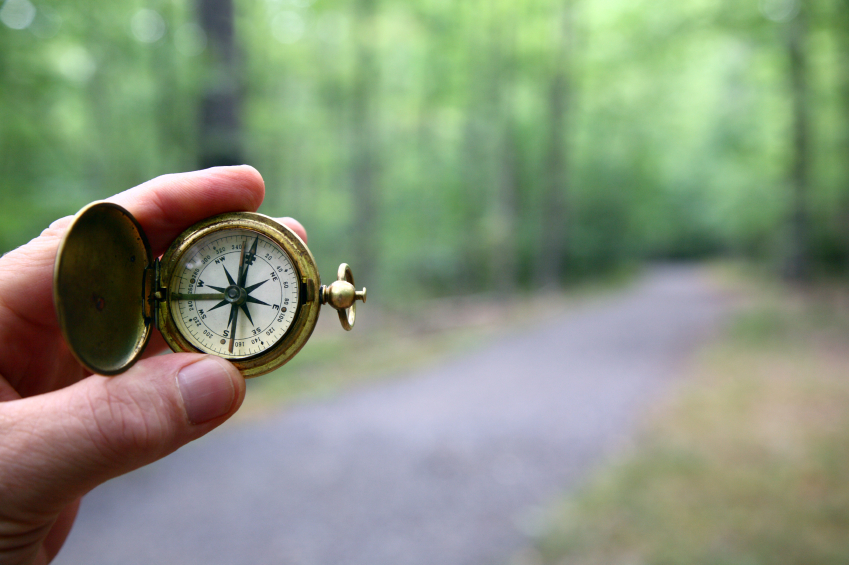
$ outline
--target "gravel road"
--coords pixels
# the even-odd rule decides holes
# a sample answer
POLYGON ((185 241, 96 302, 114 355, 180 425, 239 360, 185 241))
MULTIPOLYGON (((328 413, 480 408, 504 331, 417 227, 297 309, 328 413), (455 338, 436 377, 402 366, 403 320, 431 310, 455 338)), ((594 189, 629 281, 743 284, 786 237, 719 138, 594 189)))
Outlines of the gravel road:
POLYGON ((697 267, 656 268, 626 291, 533 329, 478 349, 468 356, 329 400, 298 406, 259 421, 247 421, 218 430, 158 463, 100 486, 85 499, 75 528, 55 564, 148 564, 459 565, 500 564, 524 545, 539 526, 541 509, 588 473, 633 434, 639 417, 676 377, 683 361, 705 340, 729 311, 729 302, 697 267))

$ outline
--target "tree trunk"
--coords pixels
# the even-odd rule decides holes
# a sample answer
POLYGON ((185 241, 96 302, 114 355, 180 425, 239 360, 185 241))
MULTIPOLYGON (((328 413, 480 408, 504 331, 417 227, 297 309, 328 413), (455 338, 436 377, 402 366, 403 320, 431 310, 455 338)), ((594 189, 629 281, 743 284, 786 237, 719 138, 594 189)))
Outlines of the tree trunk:
POLYGON ((492 250, 492 265, 495 288, 502 293, 513 293, 518 285, 518 226, 519 194, 517 135, 513 123, 512 106, 505 103, 505 110, 501 147, 501 164, 499 177, 494 229, 495 241, 492 250))
MULTIPOLYGON (((835 37, 840 47, 838 62, 838 70, 841 82, 842 92, 841 90, 842 112, 844 123, 849 123, 849 0, 842 0, 836 4, 836 18, 837 22, 835 37)), ((843 169, 842 196, 838 212, 837 223, 842 237, 844 261, 843 268, 849 273, 849 140, 844 138, 841 151, 847 158, 843 160, 843 169)))
POLYGON ((565 139, 568 127, 568 114, 571 97, 571 86, 569 76, 569 61, 572 29, 571 24, 572 11, 571 0, 566 0, 562 5, 561 22, 554 59, 554 68, 550 84, 548 105, 549 123, 545 186, 542 201, 541 219, 542 225, 535 271, 536 285, 541 286, 555 286, 560 282, 568 250, 567 232, 568 152, 565 139))
POLYGON ((790 180, 792 191, 792 209, 790 221, 790 239, 787 260, 785 267, 785 276, 792 281, 804 281, 810 277, 810 256, 808 202, 809 162, 810 158, 809 137, 810 121, 808 99, 808 88, 806 83, 807 59, 806 47, 807 31, 806 11, 803 5, 802 11, 787 25, 787 37, 786 42, 789 57, 793 120, 793 153, 790 180))
POLYGON ((378 74, 373 45, 375 0, 357 0, 357 13, 356 67, 354 75, 351 96, 351 111, 352 129, 350 138, 351 164, 351 188, 353 200, 354 220, 353 240, 356 263, 353 267, 359 281, 374 281, 377 250, 377 237, 378 201, 376 193, 377 161, 377 129, 375 125, 375 115, 374 89, 378 82, 378 74))
POLYGON ((208 60, 210 64, 209 74, 201 102, 199 120, 199 166, 204 167, 243 164, 240 130, 240 90, 241 84, 234 28, 233 0, 198 0, 198 13, 201 26, 207 37, 208 60))
POLYGON ((498 54, 490 46, 492 42, 489 27, 480 23, 491 17, 492 5, 489 0, 466 0, 475 4, 474 12, 477 25, 471 26, 464 38, 467 42, 469 81, 462 152, 462 180, 458 201, 462 207, 460 236, 457 242, 459 250, 460 266, 458 274, 459 287, 477 293, 488 286, 490 275, 488 267, 490 259, 489 250, 488 222, 491 211, 486 205, 491 199, 491 187, 494 181, 491 163, 495 162, 492 144, 493 133, 491 127, 492 117, 496 112, 498 99, 493 96, 492 87, 498 84, 492 77, 497 75, 493 61, 498 54))
POLYGON ((504 23, 496 22, 493 27, 492 106, 498 125, 499 144, 495 154, 499 164, 490 223, 490 258, 491 278, 494 288, 503 293, 513 293, 518 285, 518 232, 519 192, 517 135, 514 111, 513 89, 516 77, 516 20, 508 17, 504 23))

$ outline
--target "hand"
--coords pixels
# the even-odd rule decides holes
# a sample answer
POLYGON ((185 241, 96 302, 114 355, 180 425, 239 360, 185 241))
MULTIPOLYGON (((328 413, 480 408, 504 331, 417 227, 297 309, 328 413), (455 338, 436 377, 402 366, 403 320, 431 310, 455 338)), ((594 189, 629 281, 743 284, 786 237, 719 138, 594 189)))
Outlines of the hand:
MULTIPOLYGON (((57 220, 37 238, 0 259, 0 491, 0 562, 7 564, 42 564, 51 561, 63 544, 76 515, 80 497, 100 483, 154 461, 212 430, 232 415, 241 405, 245 390, 244 379, 231 363, 217 357, 185 353, 157 356, 166 346, 160 334, 154 331, 143 359, 119 376, 109 378, 87 374, 69 352, 60 332, 52 300, 53 264, 59 242, 72 218, 57 220)), ((199 220, 227 211, 256 210, 265 195, 262 177, 250 166, 220 168, 160 177, 109 199, 130 211, 144 228, 154 254, 160 256, 179 233, 199 220)), ((305 229, 293 219, 282 220, 305 241, 305 229)))

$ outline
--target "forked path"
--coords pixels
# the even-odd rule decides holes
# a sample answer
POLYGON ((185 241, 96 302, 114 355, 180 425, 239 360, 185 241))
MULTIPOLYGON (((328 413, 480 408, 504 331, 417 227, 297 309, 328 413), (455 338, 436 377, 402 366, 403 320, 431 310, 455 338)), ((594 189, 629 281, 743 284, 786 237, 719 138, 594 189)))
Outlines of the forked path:
POLYGON ((621 294, 432 369, 322 402, 303 405, 262 421, 225 427, 158 463, 107 483, 85 498, 78 521, 56 564, 149 564, 458 565, 499 564, 523 545, 538 523, 539 509, 586 474, 631 433, 638 417, 676 376, 683 360, 699 346, 728 311, 729 303, 698 268, 665 268, 653 270, 637 284, 621 294))

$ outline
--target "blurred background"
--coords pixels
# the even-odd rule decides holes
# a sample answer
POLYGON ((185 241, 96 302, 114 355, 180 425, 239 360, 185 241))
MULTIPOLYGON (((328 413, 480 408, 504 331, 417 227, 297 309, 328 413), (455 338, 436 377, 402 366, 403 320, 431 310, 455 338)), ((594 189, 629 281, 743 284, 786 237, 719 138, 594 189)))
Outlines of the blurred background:
MULTIPOLYGON (((209 552, 197 562, 240 562, 214 542, 222 539, 256 562, 315 563, 846 563, 849 553, 849 290, 849 4, 844 0, 592 0, 76 0, 3 0, 0 4, 0 252, 22 245, 58 217, 159 175, 217 165, 249 163, 262 172, 268 190, 261 213, 297 217, 306 227, 323 279, 334 280, 337 264, 347 261, 370 294, 353 334, 344 336, 327 313, 307 349, 279 373, 251 383, 245 417, 220 436, 225 444, 324 445, 330 452, 304 452, 292 460, 341 481, 350 474, 356 494, 330 499, 326 489, 303 486, 304 500, 278 503, 298 511, 287 518, 263 507, 267 490, 244 494, 244 513, 262 515, 268 537, 233 546, 223 526, 199 524, 171 547, 130 539, 140 522, 161 524, 152 537, 168 540, 183 510, 196 520, 236 512, 235 494, 223 510, 197 506, 208 492, 162 491, 162 484, 198 464, 205 476, 218 444, 204 443, 195 453, 93 493, 65 553, 67 562, 194 562, 191 541, 209 552), (456 398, 502 385, 513 403, 480 415, 458 400, 452 409, 412 385, 442 375, 471 379, 456 398), (348 452, 338 441, 347 425, 358 439, 378 436, 418 410, 445 415, 448 432, 424 417, 408 427, 427 434, 348 452), (421 509, 440 496, 463 498, 440 481, 460 476, 486 488, 453 521, 421 509), (394 492, 391 525, 339 509, 378 507, 388 470, 396 468, 399 493, 411 482, 429 486, 408 502, 394 492), (553 461, 518 448, 527 438, 507 433, 533 421, 554 443, 539 452, 567 454, 553 461), (313 410, 316 436, 284 443, 286 426, 313 410), (344 398, 367 404, 362 393, 408 409, 378 417, 373 409, 353 410, 344 398), (274 536, 298 522, 318 525, 291 542, 274 536), (396 467, 381 457, 425 445, 396 467), (139 510, 135 520, 122 510, 128 495, 139 510), (386 465, 360 467, 363 452, 386 465), (563 376, 550 382, 534 380, 529 374, 563 376), (413 389, 386 393, 393 381, 413 389), (353 419, 331 425, 333 412, 353 419), (504 506, 486 506, 508 491, 504 506), (504 381, 512 371, 525 385, 504 381)), ((230 491, 243 473, 259 471, 311 484, 306 476, 287 474, 278 458, 248 462, 259 447, 242 454, 250 467, 217 477, 230 491)))
POLYGON ((161 174, 218 164, 251 163, 263 173, 268 189, 264 213, 296 216, 310 229, 310 246, 328 278, 343 257, 385 299, 414 291, 422 297, 537 288, 603 272, 640 260, 730 255, 765 261, 792 271, 845 268, 849 253, 849 138, 845 127, 849 101, 849 11, 839 0, 684 1, 667 4, 611 0, 464 1, 310 0, 98 1, 4 0, 0 14, 0 153, 0 249, 9 250, 34 236, 54 218, 161 174))

